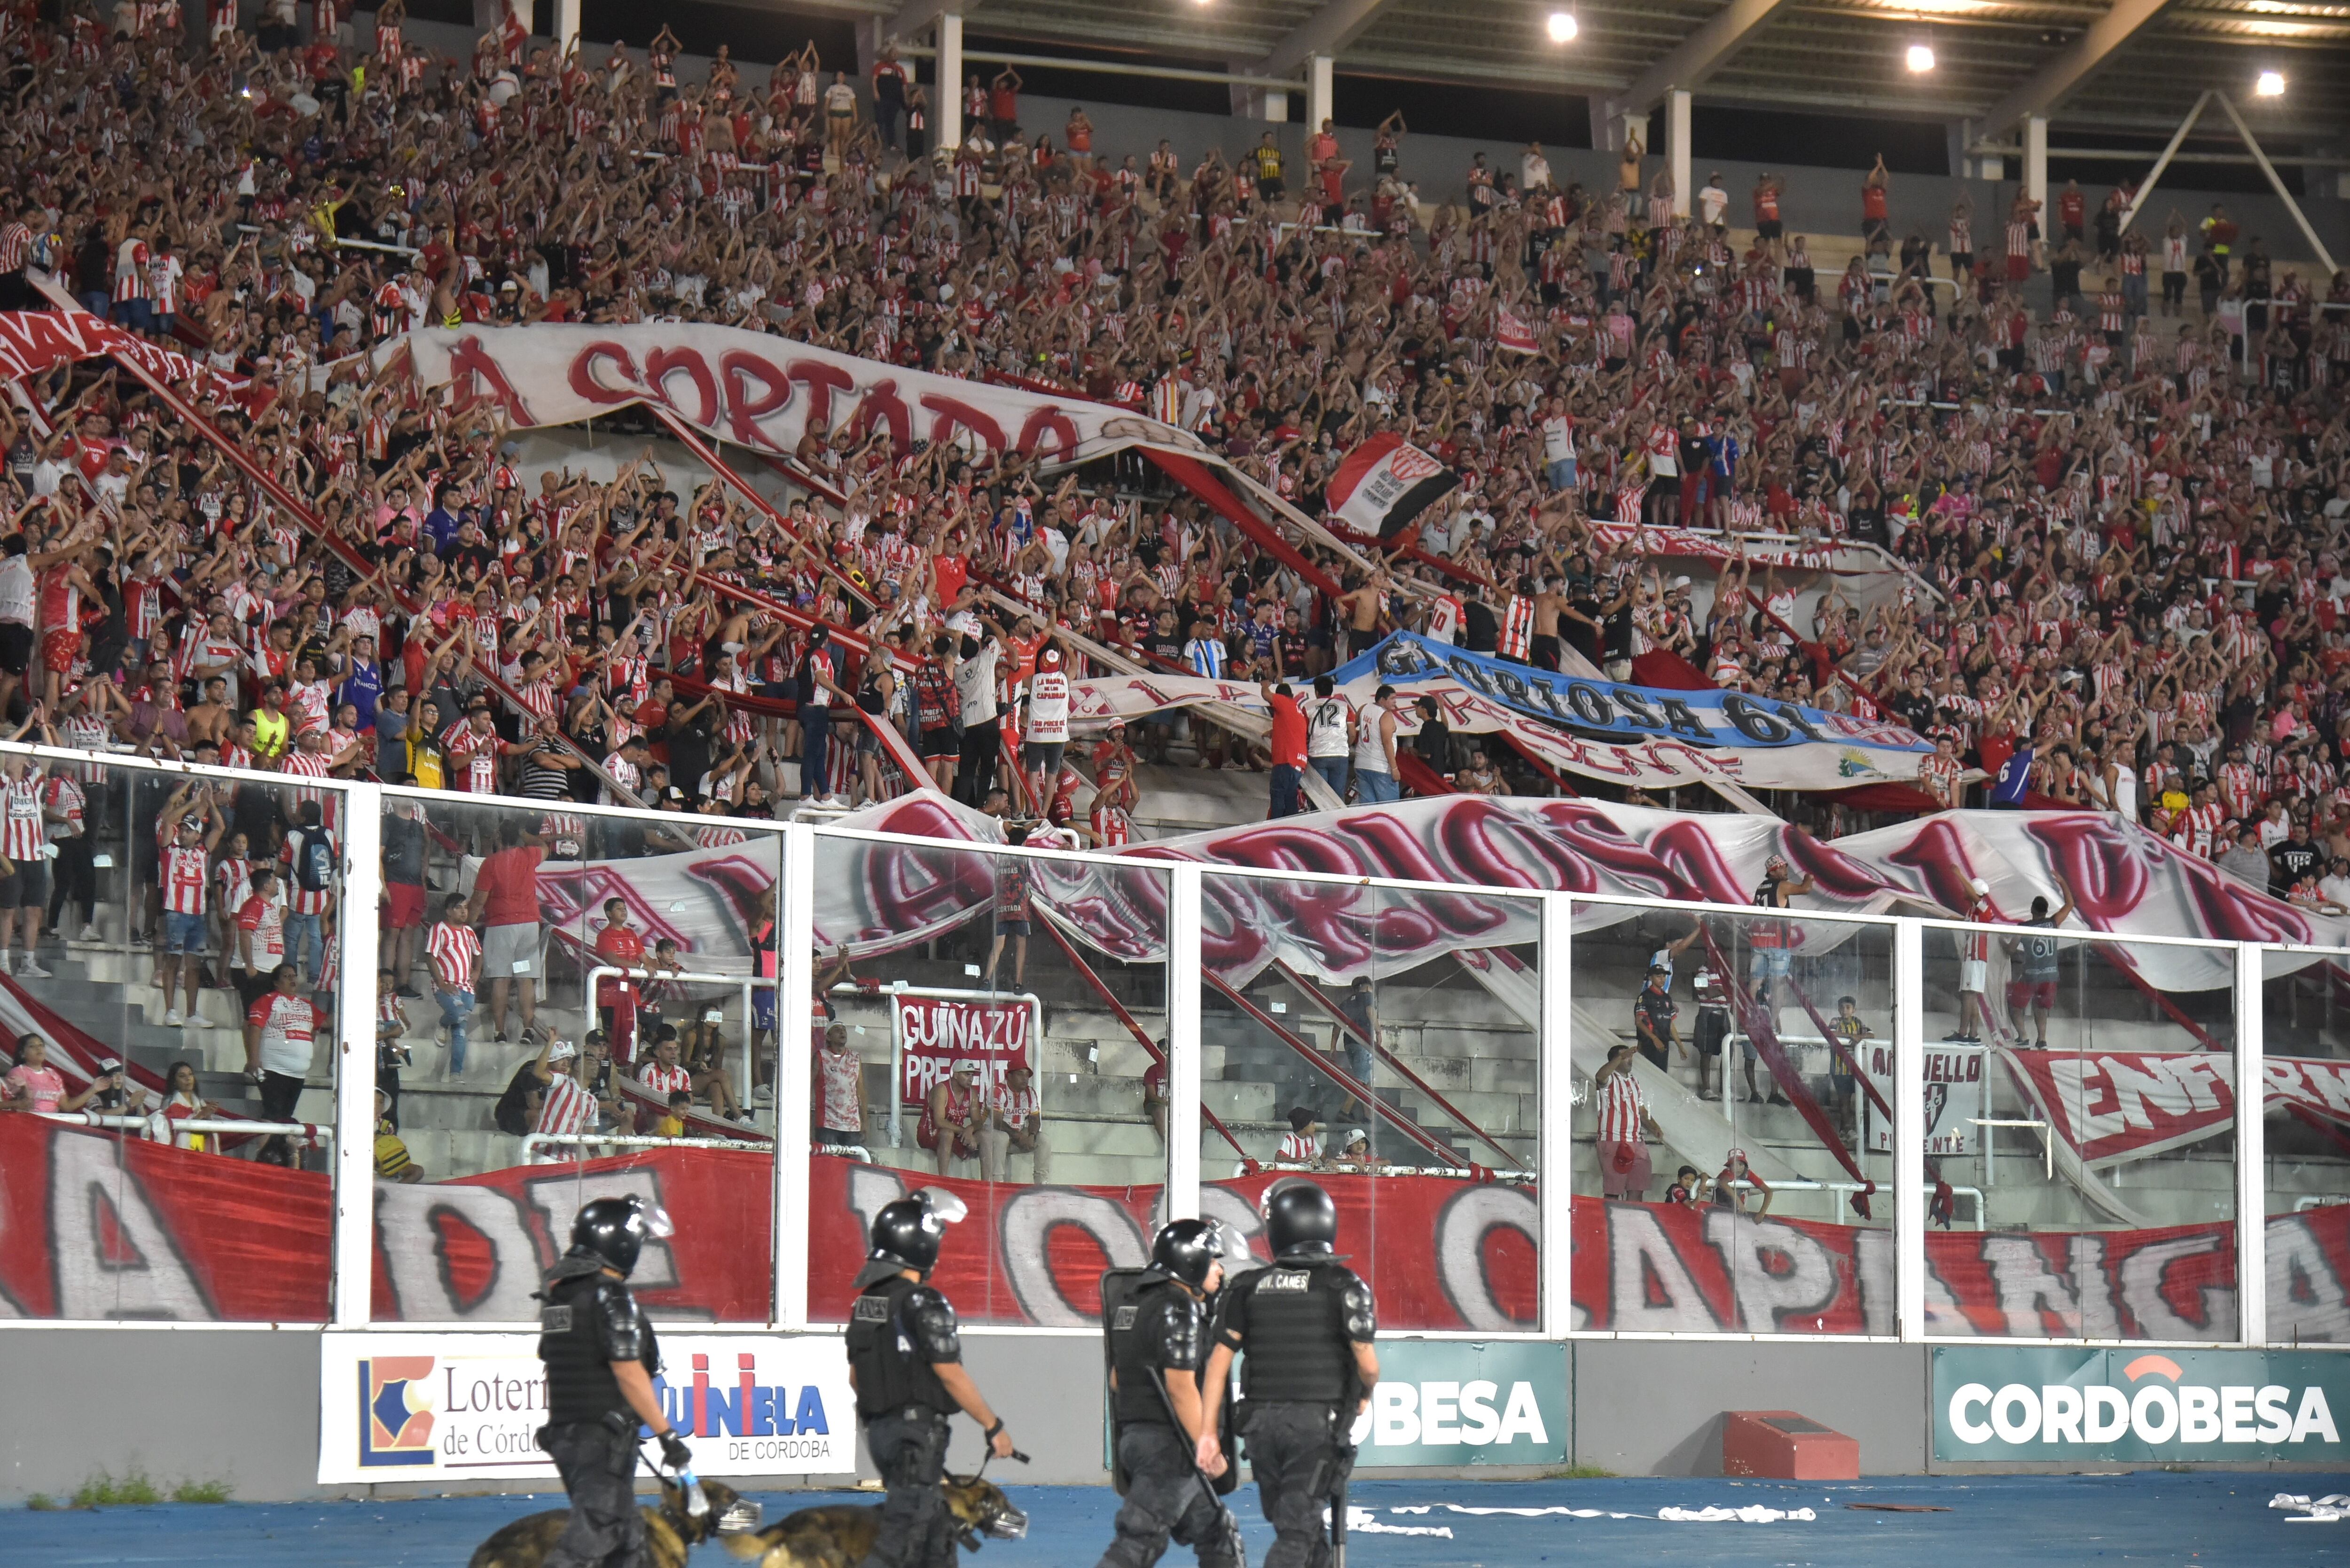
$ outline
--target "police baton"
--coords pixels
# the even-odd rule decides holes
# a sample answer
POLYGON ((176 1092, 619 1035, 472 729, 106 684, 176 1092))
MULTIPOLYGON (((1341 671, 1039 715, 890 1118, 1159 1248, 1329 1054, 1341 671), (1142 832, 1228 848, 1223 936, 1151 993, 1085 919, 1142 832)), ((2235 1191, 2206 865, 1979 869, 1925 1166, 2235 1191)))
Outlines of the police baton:
POLYGON ((1352 1421, 1341 1407, 1333 1410, 1334 1438, 1344 1432, 1349 1440, 1334 1445, 1339 1456, 1331 1503, 1332 1543, 1332 1568, 1345 1568, 1348 1507, 1347 1487, 1357 1450, 1351 1439, 1352 1421))
MULTIPOLYGON (((1223 1525, 1234 1563, 1245 1564, 1245 1559, 1237 1520, 1225 1506, 1221 1494, 1216 1491, 1212 1477, 1199 1464, 1195 1441, 1184 1445, 1187 1461, 1207 1501, 1223 1525)), ((1184 1436, 1185 1428, 1174 1407, 1162 1368, 1152 1367, 1151 1380, 1179 1440, 1184 1436)), ((1225 1455, 1227 1466, 1237 1464, 1237 1454, 1225 1455)))

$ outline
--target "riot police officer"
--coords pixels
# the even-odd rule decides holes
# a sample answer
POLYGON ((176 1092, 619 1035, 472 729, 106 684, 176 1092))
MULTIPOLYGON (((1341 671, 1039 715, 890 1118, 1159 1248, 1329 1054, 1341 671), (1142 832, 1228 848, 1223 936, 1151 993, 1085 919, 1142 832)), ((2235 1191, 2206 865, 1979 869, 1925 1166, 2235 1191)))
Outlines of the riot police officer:
POLYGON ((1222 1293, 1205 1374, 1202 1426, 1195 1454, 1204 1469, 1222 1457, 1216 1434, 1218 1411, 1235 1354, 1245 1353, 1240 1431, 1245 1438, 1264 1517, 1277 1533, 1263 1568, 1321 1568, 1330 1552, 1323 1519, 1353 1462, 1351 1430, 1378 1378, 1375 1304, 1370 1288, 1336 1255, 1336 1214, 1328 1194, 1311 1182, 1295 1182, 1268 1191, 1260 1211, 1273 1264, 1240 1276, 1222 1293))
POLYGON ((1195 1460, 1195 1448, 1204 1431, 1199 1379, 1207 1357, 1207 1303, 1222 1283, 1222 1241, 1214 1223, 1188 1218, 1165 1224, 1155 1238, 1151 1261, 1130 1302, 1118 1308, 1110 1323, 1112 1397, 1118 1430, 1117 1457, 1128 1480, 1116 1523, 1116 1539, 1100 1560, 1099 1568, 1153 1568, 1171 1538, 1194 1547, 1202 1568, 1243 1568, 1237 1523, 1213 1490, 1208 1478, 1228 1468, 1221 1453, 1206 1469, 1195 1460))
POLYGON ((691 1452, 667 1421, 653 1393, 651 1379, 660 1369, 655 1336, 626 1282, 645 1241, 672 1234, 665 1212, 632 1195, 595 1199, 580 1209, 572 1228, 570 1247, 547 1275, 541 1293, 539 1355, 547 1373, 548 1424, 537 1434, 540 1446, 553 1457, 572 1503, 568 1521, 544 1568, 628 1568, 643 1561, 647 1537, 633 1491, 640 1421, 660 1440, 664 1459, 673 1469, 685 1470, 691 1452))
POLYGON ((941 1489, 951 1413, 958 1407, 979 1424, 995 1456, 1011 1458, 1015 1446, 962 1366, 955 1312, 943 1294, 925 1282, 936 1262, 946 1224, 961 1221, 967 1211, 960 1199, 934 1189, 883 1205, 871 1223, 869 1258, 857 1276, 847 1343, 851 1381, 870 1454, 887 1490, 877 1537, 861 1568, 950 1568, 955 1558, 955 1538, 941 1489))

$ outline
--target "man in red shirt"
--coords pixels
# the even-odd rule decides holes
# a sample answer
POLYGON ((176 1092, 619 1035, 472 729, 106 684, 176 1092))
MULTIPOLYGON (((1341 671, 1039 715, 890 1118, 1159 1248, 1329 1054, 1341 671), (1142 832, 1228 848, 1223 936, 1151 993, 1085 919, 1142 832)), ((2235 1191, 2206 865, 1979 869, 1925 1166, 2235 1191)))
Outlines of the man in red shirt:
MULTIPOLYGON (((637 995, 633 981, 625 975, 599 980, 597 1002, 600 1018, 614 1060, 625 1067, 633 1064, 637 1013, 637 995)), ((629 925, 629 909, 624 898, 608 898, 604 907, 606 924, 596 939, 595 949, 598 965, 628 970, 644 968, 645 947, 640 935, 629 925)))
POLYGON ((1299 789, 1307 753, 1307 725, 1300 702, 1285 681, 1277 685, 1260 682, 1260 692, 1272 712, 1271 749, 1273 764, 1271 781, 1269 818, 1276 819, 1298 813, 1299 789))
POLYGON ((484 924, 482 974, 489 983, 489 1002, 498 1042, 507 1041, 506 1014, 512 983, 519 980, 522 1030, 526 1038, 535 1032, 536 964, 539 958, 540 928, 535 869, 545 857, 544 840, 528 831, 521 816, 508 815, 500 822, 501 847, 486 857, 476 876, 471 913, 484 924))

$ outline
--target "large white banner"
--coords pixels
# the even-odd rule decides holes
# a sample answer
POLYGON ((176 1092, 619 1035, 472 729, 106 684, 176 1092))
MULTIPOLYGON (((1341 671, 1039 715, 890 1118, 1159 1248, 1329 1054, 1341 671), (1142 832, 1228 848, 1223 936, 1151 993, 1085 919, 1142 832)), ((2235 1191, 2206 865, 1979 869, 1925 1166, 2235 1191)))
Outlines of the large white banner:
POLYGON ((427 328, 393 340, 377 350, 380 368, 412 355, 415 376, 426 386, 449 386, 459 401, 491 401, 515 428, 575 423, 635 402, 660 408, 714 437, 767 453, 790 454, 806 431, 866 433, 885 429, 901 450, 919 441, 983 452, 1030 452, 1050 465, 1076 462, 1139 442, 1178 451, 1220 463, 1196 439, 1174 427, 1111 406, 897 367, 744 328, 678 323, 620 325, 539 323, 528 326, 427 328))
MULTIPOLYGON (((547 1418, 546 1379, 534 1333, 362 1332, 322 1335, 318 1480, 323 1484, 555 1479, 558 1472, 536 1438, 547 1418)), ((692 1441, 696 1474, 716 1477, 853 1473, 857 1467, 855 1407, 843 1341, 835 1334, 660 1334, 664 1369, 653 1385, 667 1417, 692 1441)))

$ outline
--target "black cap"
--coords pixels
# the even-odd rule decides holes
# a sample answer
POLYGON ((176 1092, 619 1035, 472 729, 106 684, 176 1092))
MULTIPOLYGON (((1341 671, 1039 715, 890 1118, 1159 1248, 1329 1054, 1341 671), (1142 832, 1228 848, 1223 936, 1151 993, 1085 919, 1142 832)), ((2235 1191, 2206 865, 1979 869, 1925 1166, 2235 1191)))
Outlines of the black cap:
POLYGON ((1196 1290, 1205 1292, 1210 1272, 1225 1254, 1220 1228, 1213 1222, 1195 1218, 1173 1220, 1161 1228, 1153 1241, 1151 1271, 1177 1280, 1196 1290))
POLYGON ((1261 1214, 1269 1247, 1276 1259, 1333 1256, 1337 1227, 1335 1204, 1326 1192, 1315 1183, 1302 1181, 1279 1186, 1263 1199, 1261 1214))

